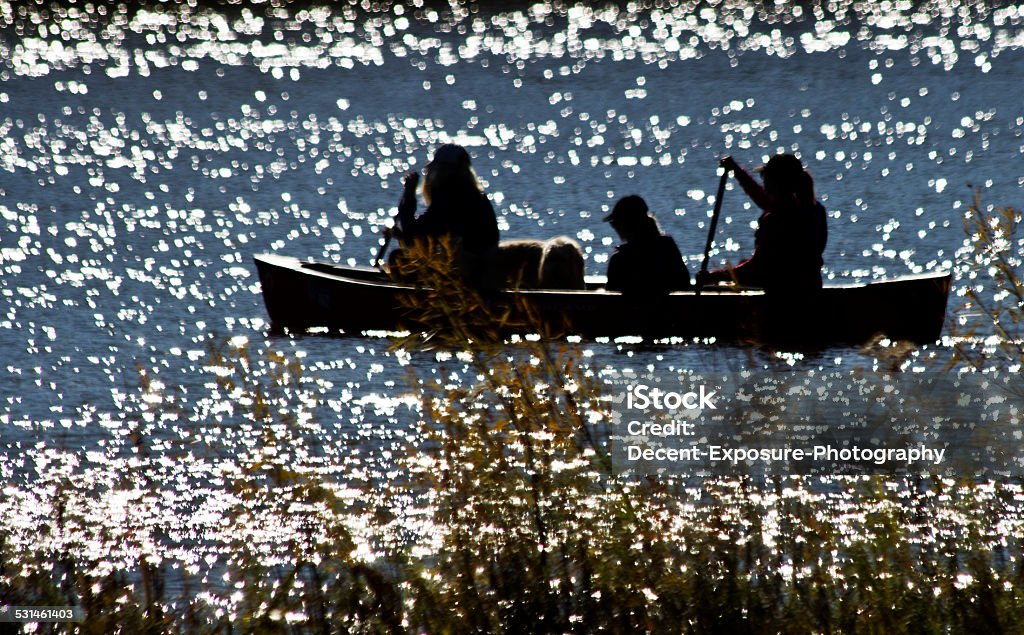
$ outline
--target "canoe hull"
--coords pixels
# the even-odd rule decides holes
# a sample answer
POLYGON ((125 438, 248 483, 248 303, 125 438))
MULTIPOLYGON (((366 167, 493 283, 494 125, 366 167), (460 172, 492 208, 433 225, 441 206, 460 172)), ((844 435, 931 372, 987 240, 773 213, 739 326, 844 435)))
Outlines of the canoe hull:
MULTIPOLYGON (((796 302, 772 300, 759 290, 731 291, 680 292, 657 298, 643 298, 602 291, 513 291, 496 293, 491 301, 512 306, 518 297, 535 311, 548 328, 560 335, 575 334, 587 337, 713 338, 717 341, 788 342, 807 345, 860 344, 878 335, 921 343, 933 342, 941 336, 950 284, 950 274, 932 274, 870 283, 826 287, 817 296, 796 302)), ((297 331, 320 328, 334 334, 358 334, 370 331, 420 330, 408 307, 417 305, 422 293, 413 288, 392 283, 375 270, 304 261, 279 255, 265 254, 254 257, 273 329, 297 331)))

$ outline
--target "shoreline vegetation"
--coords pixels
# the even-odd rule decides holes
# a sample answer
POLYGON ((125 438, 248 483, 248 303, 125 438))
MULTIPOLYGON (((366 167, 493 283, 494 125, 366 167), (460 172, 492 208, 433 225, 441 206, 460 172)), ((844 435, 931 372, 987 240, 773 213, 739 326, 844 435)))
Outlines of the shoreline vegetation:
MULTIPOLYGON (((101 485, 82 486, 70 471, 52 473, 49 487, 30 496, 39 524, 29 527, 0 526, 0 604, 11 606, 82 606, 86 616, 80 624, 37 624, 34 632, 129 633, 435 633, 484 632, 1006 633, 1024 630, 1024 560, 1019 513, 1024 496, 1019 481, 986 482, 920 477, 712 479, 697 485, 651 479, 627 483, 614 476, 591 425, 605 409, 600 382, 574 345, 530 337, 507 343, 494 336, 498 320, 440 257, 411 257, 416 277, 436 291, 427 313, 439 327, 427 340, 414 336, 394 342, 397 349, 441 351, 473 381, 449 382, 445 367, 430 377, 418 376, 410 365, 410 387, 420 401, 418 440, 408 442, 389 483, 354 478, 347 488, 324 476, 315 401, 305 389, 302 361, 275 354, 260 357, 235 341, 210 349, 211 389, 235 404, 233 416, 256 435, 219 483, 231 505, 224 517, 236 539, 226 544, 204 544, 202 536, 184 539, 160 521, 160 485, 147 475, 155 462, 175 460, 174 452, 160 443, 160 422, 174 415, 174 395, 141 372, 140 390, 129 402, 131 472, 101 485), (95 517, 110 512, 112 499, 122 499, 116 531, 95 517), (168 544, 185 542, 190 558, 171 558, 168 544), (420 517, 418 534, 399 521, 410 514, 420 517)), ((963 304, 954 332, 955 357, 949 370, 1009 367, 1023 360, 1020 212, 982 209, 977 200, 965 216, 963 304)), ((906 351, 896 343, 881 352, 896 369, 906 351)))

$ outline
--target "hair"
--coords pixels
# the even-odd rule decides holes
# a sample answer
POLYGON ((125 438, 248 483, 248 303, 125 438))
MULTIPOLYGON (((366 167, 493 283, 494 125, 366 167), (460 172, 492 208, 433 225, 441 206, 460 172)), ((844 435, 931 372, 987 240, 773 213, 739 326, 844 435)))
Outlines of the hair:
POLYGON ((816 201, 813 178, 795 156, 788 155, 777 155, 770 160, 763 172, 763 178, 766 191, 774 199, 780 202, 792 201, 800 206, 811 205, 816 201))
POLYGON ((467 162, 439 162, 433 161, 425 169, 425 177, 423 182, 422 191, 423 198, 427 205, 431 203, 434 192, 445 191, 452 192, 482 194, 484 191, 472 166, 467 162))
POLYGON ((815 190, 813 178, 807 170, 805 170, 799 179, 795 193, 799 203, 802 205, 813 205, 817 198, 815 190))
POLYGON ((624 240, 629 241, 650 239, 655 238, 661 235, 661 229, 656 219, 650 213, 646 213, 641 216, 622 222, 616 223, 615 228, 624 240))

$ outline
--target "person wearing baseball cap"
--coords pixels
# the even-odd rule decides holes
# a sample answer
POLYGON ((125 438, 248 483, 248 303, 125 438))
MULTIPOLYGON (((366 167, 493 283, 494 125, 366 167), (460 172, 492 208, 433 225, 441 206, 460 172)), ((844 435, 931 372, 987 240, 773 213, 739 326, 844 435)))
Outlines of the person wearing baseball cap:
POLYGON ((608 263, 606 289, 625 293, 654 295, 689 289, 691 285, 690 276, 675 241, 663 233, 642 197, 630 194, 617 201, 610 213, 602 219, 609 222, 623 242, 617 246, 608 263))
POLYGON ((754 170, 763 179, 761 184, 731 157, 726 155, 721 161, 721 166, 734 174, 744 191, 762 211, 755 234, 755 252, 740 264, 710 272, 697 283, 702 285, 733 280, 742 286, 757 287, 775 295, 806 296, 822 287, 821 269, 823 265, 823 254, 827 241, 826 210, 816 199, 812 177, 795 154, 782 153, 771 157, 768 162, 754 170))

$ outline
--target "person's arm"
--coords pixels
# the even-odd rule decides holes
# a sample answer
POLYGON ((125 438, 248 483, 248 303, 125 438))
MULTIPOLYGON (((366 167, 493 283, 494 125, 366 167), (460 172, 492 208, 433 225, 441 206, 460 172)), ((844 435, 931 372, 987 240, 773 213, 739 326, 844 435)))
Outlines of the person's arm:
POLYGON ((730 266, 709 272, 703 276, 699 271, 697 277, 697 285, 703 288, 715 285, 721 282, 731 282, 742 286, 761 287, 761 281, 761 261, 756 258, 756 254, 734 266, 730 266))
POLYGON ((472 252, 482 253, 499 245, 499 231, 496 213, 488 198, 483 193, 473 190, 446 206, 448 218, 437 218, 439 231, 447 231, 462 237, 466 249, 472 252))
POLYGON ((623 291, 625 286, 624 281, 625 272, 623 270, 623 263, 621 255, 617 249, 609 258, 606 274, 606 290, 613 291, 623 291))
POLYGON ((709 271, 706 273, 698 272, 697 277, 697 285, 701 287, 711 286, 721 282, 731 281, 735 277, 731 274, 733 270, 730 266, 725 268, 709 271))
POLYGON ((771 213, 765 213, 758 219, 759 226, 755 236, 755 245, 753 255, 732 268, 732 275, 741 286, 760 287, 777 283, 784 274, 783 265, 786 261, 787 239, 792 232, 791 228, 787 228, 779 217, 771 213))
POLYGON ((761 209, 767 211, 770 206, 770 198, 761 184, 730 156, 727 155, 721 159, 720 164, 723 168, 733 173, 744 191, 753 202, 761 209))
POLYGON ((742 287, 763 287, 763 279, 762 272, 764 260, 755 249, 754 254, 734 267, 725 271, 727 278, 733 280, 742 287))
POLYGON ((500 233, 497 219, 497 215, 487 195, 481 194, 481 234, 482 244, 489 246, 498 246, 500 239, 500 233))
POLYGON ((667 256, 667 260, 670 290, 689 290, 692 286, 688 269, 675 241, 670 236, 666 236, 666 247, 665 252, 667 256))
POLYGON ((404 177, 403 184, 403 191, 399 203, 397 216, 399 233, 406 238, 411 238, 417 233, 415 229, 415 212, 417 204, 416 197, 416 189, 420 178, 417 172, 411 171, 404 177))

